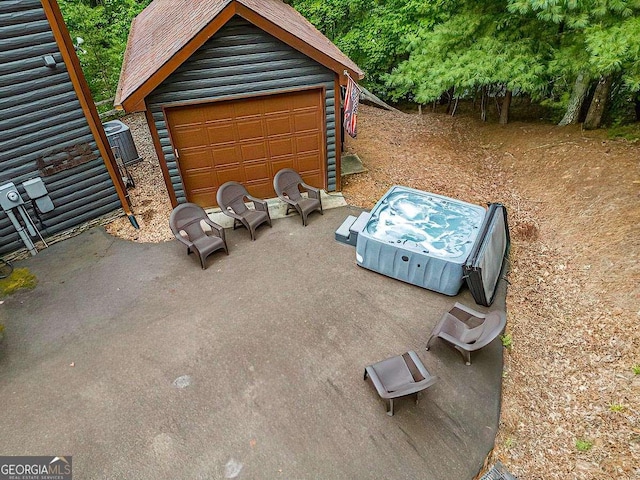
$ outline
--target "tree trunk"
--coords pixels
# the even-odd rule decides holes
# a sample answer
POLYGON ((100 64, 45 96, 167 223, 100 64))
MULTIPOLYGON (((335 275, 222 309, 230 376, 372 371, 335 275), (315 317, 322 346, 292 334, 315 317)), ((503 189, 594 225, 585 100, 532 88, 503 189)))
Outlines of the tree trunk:
POLYGON ((448 101, 447 104, 446 112, 448 115, 451 111, 453 100, 454 99, 455 87, 451 87, 447 92, 448 101))
POLYGON ((578 123, 582 106, 589 90, 590 78, 586 73, 580 72, 577 76, 569 102, 564 116, 559 123, 560 126, 564 126, 570 124, 574 124, 578 123))
POLYGON ((502 107, 500 113, 499 123, 503 125, 508 124, 509 115, 509 111, 511 103, 512 97, 512 91, 507 89, 502 103, 502 107))
POLYGON ((596 129, 600 127, 602 121, 602 117, 606 107, 612 82, 612 76, 601 76, 598 83, 583 126, 587 130, 596 129))
POLYGON ((640 121, 640 93, 637 93, 637 95, 635 101, 635 107, 636 121, 640 121))
POLYGON ((485 86, 481 86, 481 106, 480 104, 481 111, 481 119, 483 122, 486 121, 487 116, 486 113, 487 94, 485 86))
POLYGON ((451 114, 452 118, 455 115, 459 101, 459 97, 456 97, 455 101, 451 114))

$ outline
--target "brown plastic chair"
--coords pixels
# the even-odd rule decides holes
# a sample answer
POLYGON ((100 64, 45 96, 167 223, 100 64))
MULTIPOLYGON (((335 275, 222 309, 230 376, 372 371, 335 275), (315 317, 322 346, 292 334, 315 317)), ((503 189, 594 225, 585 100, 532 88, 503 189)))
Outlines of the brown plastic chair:
POLYGON ((296 209, 302 218, 303 225, 306 226, 308 214, 314 211, 318 210, 323 214, 321 199, 320 189, 306 184, 295 170, 286 168, 278 171, 274 178, 274 188, 279 198, 287 204, 286 215, 292 207, 296 209), (308 197, 302 197, 299 187, 308 192, 308 197))
POLYGON ((206 269, 205 259, 212 253, 220 249, 224 249, 228 256, 228 251, 226 243, 224 230, 221 226, 210 220, 205 211, 198 205, 191 203, 185 203, 177 206, 172 212, 169 219, 170 227, 177 240, 187 246, 187 253, 190 254, 196 252, 199 256, 202 269, 206 269), (201 223, 203 221, 212 228, 212 235, 208 235, 201 223))
POLYGON ((505 311, 494 310, 484 314, 456 302, 452 309, 443 315, 439 322, 432 331, 425 350, 430 350, 430 345, 433 339, 438 337, 452 344, 462 355, 467 365, 471 365, 471 353, 484 347, 493 341, 504 329, 506 325, 506 315, 505 311))
POLYGON ((416 353, 412 350, 406 353, 365 367, 364 380, 370 378, 380 397, 388 401, 387 406, 387 414, 392 417, 394 413, 394 399, 410 395, 416 395, 416 405, 418 401, 418 394, 435 383, 436 377, 431 376, 416 353))
POLYGON ((271 228, 271 220, 268 209, 267 202, 261 199, 251 196, 243 185, 234 181, 225 182, 218 190, 216 196, 218 205, 224 214, 234 219, 234 230, 238 225, 242 225, 249 229, 251 240, 255 240, 255 229, 266 221, 271 228), (245 203, 245 198, 254 203, 254 209, 248 209, 245 203))

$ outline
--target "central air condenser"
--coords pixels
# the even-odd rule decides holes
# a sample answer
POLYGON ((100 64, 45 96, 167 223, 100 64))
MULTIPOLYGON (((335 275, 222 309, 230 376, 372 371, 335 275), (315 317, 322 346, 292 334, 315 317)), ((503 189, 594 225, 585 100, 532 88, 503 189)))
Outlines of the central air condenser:
POLYGON ((110 145, 118 154, 125 164, 128 165, 135 163, 143 159, 138 154, 129 126, 118 120, 114 120, 102 124, 110 145))

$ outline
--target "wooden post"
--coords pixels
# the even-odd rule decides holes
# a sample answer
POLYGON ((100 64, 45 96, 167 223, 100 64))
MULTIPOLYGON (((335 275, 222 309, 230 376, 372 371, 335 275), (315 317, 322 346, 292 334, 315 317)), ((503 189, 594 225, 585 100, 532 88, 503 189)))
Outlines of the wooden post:
POLYGON ((72 83, 85 117, 115 188, 125 213, 131 218, 132 212, 124 183, 118 172, 116 161, 103 128, 86 80, 84 76, 71 38, 56 0, 41 0, 44 11, 65 64, 72 83))

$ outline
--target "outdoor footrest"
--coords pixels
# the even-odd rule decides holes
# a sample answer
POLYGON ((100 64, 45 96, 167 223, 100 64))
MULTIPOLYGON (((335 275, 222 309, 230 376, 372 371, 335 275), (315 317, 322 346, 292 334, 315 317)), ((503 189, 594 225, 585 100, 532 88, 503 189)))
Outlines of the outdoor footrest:
POLYGON ((408 352, 365 367, 364 380, 370 379, 380 397, 387 401, 387 414, 392 417, 394 413, 394 399, 414 394, 418 403, 418 394, 435 383, 436 378, 429 373, 418 356, 413 350, 408 352))

